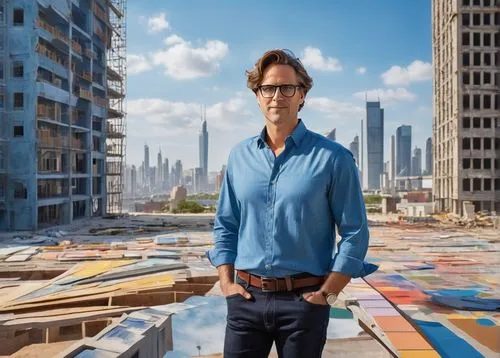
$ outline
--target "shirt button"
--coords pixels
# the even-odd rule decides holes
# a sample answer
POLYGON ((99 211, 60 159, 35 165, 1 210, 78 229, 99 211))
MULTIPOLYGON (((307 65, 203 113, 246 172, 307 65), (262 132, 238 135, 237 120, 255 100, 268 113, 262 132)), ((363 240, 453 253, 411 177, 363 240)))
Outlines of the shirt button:
POLYGON ((267 264, 266 266, 265 264, 265 269, 269 271, 271 269, 271 265, 267 264))

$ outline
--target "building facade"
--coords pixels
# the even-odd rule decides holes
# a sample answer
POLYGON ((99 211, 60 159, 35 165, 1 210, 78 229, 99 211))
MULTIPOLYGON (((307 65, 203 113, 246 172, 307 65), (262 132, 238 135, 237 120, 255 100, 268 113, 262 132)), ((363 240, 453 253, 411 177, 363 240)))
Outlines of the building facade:
POLYGON ((450 211, 462 216, 464 201, 472 202, 476 210, 500 211, 500 41, 500 0, 432 0, 433 60, 433 133, 432 140, 433 162, 433 196, 436 211, 450 211))
POLYGON ((364 190, 375 190, 380 188, 380 176, 383 172, 383 168, 384 162, 383 158, 384 152, 384 111, 379 102, 366 102, 366 119, 363 123, 362 134, 362 175, 363 176, 362 183, 364 190))
POLYGON ((396 176, 411 176, 412 152, 412 127, 408 125, 403 125, 398 127, 396 131, 396 176))
POLYGON ((411 171, 411 175, 414 176, 421 176, 422 174, 422 152, 420 148, 416 147, 413 152, 412 162, 411 171))
POLYGON ((1 118, 0 151, 0 199, 0 230, 28 230, 69 223, 79 218, 103 215, 107 213, 121 211, 124 169, 124 122, 123 99, 125 95, 123 68, 109 62, 119 55, 125 57, 115 45, 114 27, 118 23, 123 25, 116 33, 124 32, 124 3, 97 0, 88 2, 52 2, 29 0, 0 1, 0 114, 1 118), (113 49, 116 55, 108 55, 113 49))

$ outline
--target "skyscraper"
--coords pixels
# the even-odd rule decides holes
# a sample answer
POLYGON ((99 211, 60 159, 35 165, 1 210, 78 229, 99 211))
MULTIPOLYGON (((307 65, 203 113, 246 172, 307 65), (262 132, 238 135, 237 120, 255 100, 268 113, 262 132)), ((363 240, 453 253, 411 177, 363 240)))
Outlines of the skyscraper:
POLYGON ((432 138, 433 154, 433 196, 436 211, 448 210, 459 215, 463 214, 463 202, 468 201, 473 203, 476 211, 483 210, 500 210, 500 134, 498 130, 500 118, 500 88, 499 71, 500 61, 499 2, 482 0, 432 0, 433 76, 433 134, 432 138))
POLYGON ((144 182, 145 186, 149 186, 150 182, 150 160, 149 147, 146 143, 144 146, 144 182))
POLYGON ((336 139, 336 128, 333 129, 325 134, 326 137, 331 140, 335 141, 336 139))
POLYGON ((183 167, 182 162, 181 160, 177 160, 175 164, 175 171, 176 175, 175 176, 176 181, 175 185, 183 185, 184 182, 183 177, 183 167))
POLYGON ((390 154, 389 167, 388 174, 389 186, 391 190, 395 187, 396 183, 395 182, 395 171, 396 161, 395 136, 391 134, 390 143, 390 154))
POLYGON ((199 160, 201 171, 200 187, 200 191, 206 190, 207 179, 208 169, 208 135, 206 118, 204 118, 202 122, 202 127, 199 136, 199 160))
POLYGON ((132 165, 131 174, 131 196, 134 197, 137 189, 137 170, 135 166, 136 165, 132 165))
POLYGON ((356 135, 351 143, 350 142, 349 148, 351 152, 352 152, 357 165, 360 166, 359 159, 359 139, 358 135, 356 135))
POLYGON ((160 189, 162 185, 163 177, 163 167, 162 169, 163 163, 161 151, 161 147, 160 146, 159 151, 157 157, 157 161, 156 180, 156 184, 158 189, 160 189))
POLYGON ((412 127, 408 125, 403 125, 398 127, 396 131, 396 176, 410 176, 412 172, 411 173, 412 155, 412 127))
POLYGON ((170 180, 169 167, 169 162, 168 158, 166 158, 164 159, 163 170, 163 176, 164 188, 168 190, 170 189, 170 183, 169 185, 170 180))
POLYGON ((384 130, 384 111, 380 106, 380 102, 366 102, 366 119, 363 126, 363 153, 362 151, 363 161, 362 173, 363 179, 362 183, 364 189, 372 190, 380 188, 380 176, 383 172, 383 164, 384 142, 383 138, 384 130))
POLYGON ((412 160, 411 175, 414 176, 420 176, 422 173, 422 165, 421 167, 422 161, 422 152, 420 148, 416 147, 415 148, 413 154, 412 160))
POLYGON ((125 98, 124 86, 125 58, 123 43, 126 26, 124 8, 119 1, 79 2, 57 1, 48 2, 28 0, 4 1, 0 2, 0 230, 34 230, 44 227, 69 224, 81 218, 120 212, 124 185, 124 112, 120 106, 125 98), (112 101, 107 96, 112 91, 114 96, 112 101))
POLYGON ((425 167, 425 175, 432 175, 432 139, 430 136, 426 141, 426 152, 425 156, 426 160, 425 167))

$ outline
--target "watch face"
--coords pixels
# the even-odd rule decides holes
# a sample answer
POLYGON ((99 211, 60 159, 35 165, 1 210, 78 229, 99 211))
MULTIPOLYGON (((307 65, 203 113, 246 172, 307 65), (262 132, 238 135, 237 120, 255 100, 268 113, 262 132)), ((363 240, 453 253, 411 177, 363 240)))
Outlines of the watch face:
POLYGON ((326 300, 329 305, 333 305, 335 303, 337 299, 337 295, 332 293, 327 295, 326 300))

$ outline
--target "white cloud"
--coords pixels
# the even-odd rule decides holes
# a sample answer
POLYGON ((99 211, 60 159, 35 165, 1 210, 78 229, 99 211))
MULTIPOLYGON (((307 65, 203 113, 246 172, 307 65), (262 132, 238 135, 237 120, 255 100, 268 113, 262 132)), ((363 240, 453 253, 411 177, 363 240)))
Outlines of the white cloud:
POLYGON ((128 54, 127 57, 127 74, 132 75, 138 74, 149 70, 152 68, 152 65, 144 55, 128 54))
MULTIPOLYGON (((193 102, 177 102, 156 98, 129 100, 127 104, 127 109, 130 126, 131 136, 135 133, 140 134, 144 127, 150 128, 148 132, 152 135, 161 136, 176 136, 183 133, 190 133, 195 129, 199 129, 201 114, 201 104, 193 102)), ((248 102, 240 96, 236 96, 225 101, 218 102, 206 107, 207 120, 211 127, 223 131, 230 131, 248 127, 248 122, 244 120, 249 119, 252 115, 251 111, 247 108, 248 102)))
POLYGON ((356 69, 356 71, 357 73, 362 75, 366 73, 367 70, 366 67, 360 67, 356 69))
POLYGON ((228 53, 229 49, 227 44, 218 40, 210 40, 200 47, 193 47, 191 43, 184 40, 177 36, 169 41, 176 43, 164 50, 159 51, 153 54, 153 63, 156 65, 163 65, 165 68, 165 74, 176 79, 192 79, 209 76, 217 72, 220 67, 220 62, 228 53))
POLYGON ((173 34, 165 39, 165 41, 164 41, 167 46, 169 46, 177 44, 182 44, 186 42, 186 41, 179 36, 175 34, 173 34))
POLYGON ((397 66, 392 66, 389 70, 385 72, 381 75, 383 82, 387 85, 407 85, 413 82, 419 82, 428 80, 432 78, 432 64, 423 62, 419 60, 414 60, 408 67, 404 68, 397 66))
POLYGON ((357 118, 364 113, 363 107, 355 105, 351 103, 338 101, 325 97, 314 97, 306 100, 306 108, 314 110, 324 113, 328 114, 328 117, 345 119, 350 118, 357 118))
POLYGON ((329 57, 325 58, 322 54, 321 50, 317 48, 311 47, 306 47, 304 50, 303 55, 301 60, 304 65, 316 70, 332 72, 341 71, 342 67, 339 60, 335 58, 329 57))
POLYGON ((170 26, 166 19, 166 14, 162 12, 156 16, 154 16, 150 17, 147 21, 148 27, 148 32, 153 33, 157 33, 169 28, 170 26))
POLYGON ((405 88, 398 88, 394 89, 374 89, 363 91, 357 92, 353 94, 354 97, 365 100, 365 98, 369 101, 376 101, 380 99, 380 101, 389 102, 412 101, 416 99, 416 95, 410 92, 405 88))

